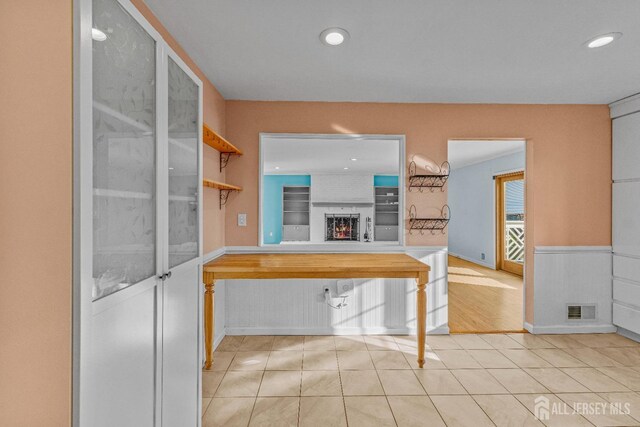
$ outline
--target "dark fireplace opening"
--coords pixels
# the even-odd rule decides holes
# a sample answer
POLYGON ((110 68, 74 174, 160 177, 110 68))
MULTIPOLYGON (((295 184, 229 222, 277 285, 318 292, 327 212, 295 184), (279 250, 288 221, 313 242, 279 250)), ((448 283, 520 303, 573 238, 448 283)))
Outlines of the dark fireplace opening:
POLYGON ((359 235, 360 214, 325 214, 325 241, 360 241, 359 235))

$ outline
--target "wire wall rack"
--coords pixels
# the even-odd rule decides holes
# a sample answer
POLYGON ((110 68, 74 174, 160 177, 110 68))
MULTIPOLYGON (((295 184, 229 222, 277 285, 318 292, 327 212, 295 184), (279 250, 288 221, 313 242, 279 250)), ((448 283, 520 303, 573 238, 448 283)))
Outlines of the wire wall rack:
POLYGON ((409 212, 409 233, 411 234, 413 230, 418 230, 423 235, 425 230, 430 231, 432 235, 439 231, 444 234, 451 217, 451 212, 449 206, 446 204, 442 207, 440 217, 432 218, 418 217, 415 205, 411 205, 409 212))
POLYGON ((416 163, 411 160, 409 167, 409 191, 415 188, 422 193, 424 188, 428 188, 432 193, 435 188, 440 188, 442 192, 450 174, 450 165, 448 161, 443 162, 436 173, 426 174, 416 174, 416 163))

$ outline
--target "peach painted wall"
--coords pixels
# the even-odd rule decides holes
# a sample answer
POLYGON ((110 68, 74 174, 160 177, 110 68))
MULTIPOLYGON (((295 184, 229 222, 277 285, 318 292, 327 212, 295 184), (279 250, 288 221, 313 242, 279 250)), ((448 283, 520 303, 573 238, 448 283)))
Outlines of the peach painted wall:
MULTIPOLYGON (((332 133, 405 134, 407 159, 415 155, 428 158, 439 164, 447 159, 447 140, 452 139, 505 138, 527 138, 527 178, 526 202, 527 216, 526 283, 533 284, 533 247, 544 245, 611 245, 611 124, 607 105, 493 105, 471 104, 414 104, 226 101, 227 137, 246 152, 232 163, 227 170, 227 181, 245 188, 243 192, 231 196, 226 212, 226 246, 252 246, 258 244, 259 133, 332 133), (235 217, 240 212, 248 213, 248 227, 237 227, 235 217)), ((419 214, 441 207, 447 200, 447 192, 430 193, 407 192, 406 205, 416 204, 419 214)), ((432 235, 406 234, 407 245, 447 245, 447 235, 432 235)), ((533 286, 527 286, 527 321, 533 322, 533 286)))
MULTIPOLYGON (((0 344, 0 425, 41 426, 65 426, 71 423, 72 315, 72 229, 73 113, 72 109, 73 65, 73 18, 72 1, 33 0, 28 2, 0 2, 0 38, 3 42, 0 70, 0 197, 3 201, 0 213, 0 344)), ((133 0, 139 9, 204 82, 204 120, 219 133, 225 133, 225 100, 141 1, 133 0)), ((205 252, 224 245, 224 214, 218 210, 217 194, 206 192, 204 201, 205 217, 205 252)), ((204 162, 205 176, 220 179, 217 152, 205 146, 204 162)))
MULTIPOLYGON (((191 69, 203 81, 203 119, 206 124, 221 135, 225 137, 225 100, 186 52, 166 29, 145 3, 141 0, 131 0, 136 7, 162 36, 171 47, 187 64, 191 69)), ((224 211, 219 209, 219 202, 217 190, 205 188, 203 206, 204 215, 203 222, 203 250, 206 254, 225 245, 224 211)), ((205 178, 224 181, 224 172, 219 172, 219 153, 211 147, 205 145, 203 151, 203 174, 205 178)))
POLYGON ((0 34, 2 57, 0 61, 0 379, 0 426, 68 426, 71 420, 72 252, 72 23, 71 1, 34 0, 25 2, 0 1, 0 34))

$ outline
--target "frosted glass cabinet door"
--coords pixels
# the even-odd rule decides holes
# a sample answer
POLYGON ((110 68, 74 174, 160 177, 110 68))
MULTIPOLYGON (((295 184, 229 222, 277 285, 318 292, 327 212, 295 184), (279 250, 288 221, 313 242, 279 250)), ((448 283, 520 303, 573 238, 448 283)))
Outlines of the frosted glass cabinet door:
POLYGON ((198 167, 199 163, 198 154, 199 87, 169 56, 168 61, 168 129, 169 203, 168 207, 169 239, 169 268, 179 265, 198 256, 199 242, 198 205, 198 167))
POLYGON ((94 300, 154 276, 156 272, 156 55, 156 42, 116 0, 93 0, 93 188, 93 256, 94 300))

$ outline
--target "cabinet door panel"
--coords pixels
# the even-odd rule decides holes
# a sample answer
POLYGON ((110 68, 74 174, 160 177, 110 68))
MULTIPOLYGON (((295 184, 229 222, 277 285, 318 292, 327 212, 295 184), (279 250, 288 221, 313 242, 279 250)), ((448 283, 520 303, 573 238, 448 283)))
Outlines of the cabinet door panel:
POLYGON ((640 182, 613 183, 613 249, 616 254, 640 256, 640 202, 640 182))
POLYGON ((309 237, 310 227, 301 225, 284 225, 283 228, 283 241, 308 241, 309 237))
POLYGON ((374 241, 398 241, 398 226, 375 226, 374 231, 374 241))
POLYGON ((640 258, 636 258, 614 255, 613 258, 613 275, 614 277, 632 281, 640 283, 640 258))
POLYGON ((199 240, 198 190, 200 181, 199 176, 198 140, 199 130, 199 87, 169 56, 168 61, 168 183, 169 194, 168 215, 169 269, 181 264, 198 256, 199 240))
POLYGON ((613 120, 613 180, 636 179, 640 179, 640 113, 636 113, 621 117, 613 120))
POLYGON ((121 426, 126 427, 153 426, 155 397, 155 354, 156 337, 155 326, 156 288, 153 287, 93 316, 91 328, 92 332, 88 368, 91 374, 90 388, 85 396, 89 406, 87 411, 88 425, 99 427, 121 426))
POLYGON ((628 282, 622 280, 614 279, 613 284, 613 299, 618 302, 628 305, 634 306, 638 310, 640 310, 640 284, 628 282))
POLYGON ((156 219, 157 209, 156 186, 156 42, 134 18, 115 0, 93 0, 93 28, 104 33, 104 39, 94 38, 93 45, 93 256, 94 300, 155 276, 156 272, 156 219))
POLYGON ((199 267, 197 261, 192 261, 173 270, 171 277, 163 282, 163 360, 162 364, 163 398, 162 418, 164 426, 195 426, 197 422, 199 363, 198 347, 199 319, 198 313, 199 299, 199 267))
POLYGON ((613 324, 615 325, 636 333, 640 333, 640 311, 623 305, 618 304, 614 302, 613 305, 613 324))

